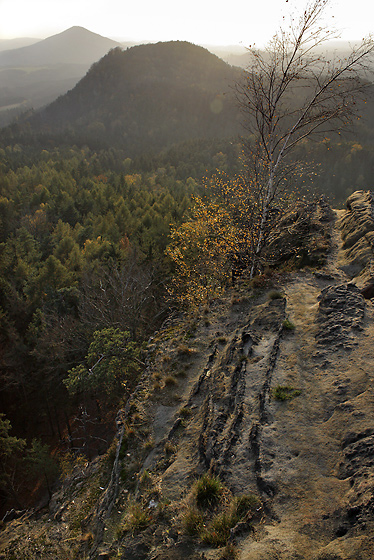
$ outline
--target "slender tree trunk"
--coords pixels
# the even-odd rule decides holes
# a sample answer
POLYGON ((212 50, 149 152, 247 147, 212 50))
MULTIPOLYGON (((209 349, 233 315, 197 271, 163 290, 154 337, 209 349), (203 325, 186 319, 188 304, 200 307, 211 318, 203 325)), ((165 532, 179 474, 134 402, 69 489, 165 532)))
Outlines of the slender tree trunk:
POLYGON ((256 269, 257 261, 262 250, 265 238, 265 230, 268 219, 270 207, 271 202, 274 196, 274 171, 275 170, 271 169, 269 178, 266 190, 265 199, 263 205, 260 224, 259 229, 259 234, 252 261, 252 264, 250 274, 250 278, 252 279, 256 269))
POLYGON ((46 483, 48 494, 50 500, 52 497, 52 493, 48 477, 45 471, 43 472, 46 483))
POLYGON ((70 445, 71 449, 73 449, 73 439, 70 425, 69 420, 69 419, 65 410, 64 411, 64 415, 67 428, 68 432, 70 445))

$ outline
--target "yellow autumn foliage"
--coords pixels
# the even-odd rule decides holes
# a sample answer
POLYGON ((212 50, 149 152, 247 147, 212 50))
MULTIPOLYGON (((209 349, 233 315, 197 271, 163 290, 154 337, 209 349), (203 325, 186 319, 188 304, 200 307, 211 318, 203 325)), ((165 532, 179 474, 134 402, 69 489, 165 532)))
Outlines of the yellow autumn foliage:
POLYGON ((255 242, 259 212, 252 196, 242 177, 237 177, 229 181, 223 172, 214 177, 208 186, 210 198, 196 198, 190 219, 178 227, 171 228, 171 241, 165 252, 175 266, 175 274, 169 288, 171 294, 183 305, 190 308, 196 307, 222 294, 226 286, 231 282, 233 270, 243 255, 249 254, 255 242))

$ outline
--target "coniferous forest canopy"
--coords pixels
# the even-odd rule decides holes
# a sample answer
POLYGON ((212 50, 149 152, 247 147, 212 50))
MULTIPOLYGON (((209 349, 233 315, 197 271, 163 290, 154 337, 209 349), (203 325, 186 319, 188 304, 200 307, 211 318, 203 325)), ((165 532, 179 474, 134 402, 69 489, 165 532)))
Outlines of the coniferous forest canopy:
MULTIPOLYGON (((194 198, 209 199, 217 194, 210 186, 219 178, 227 183, 246 176, 240 136, 245 134, 231 87, 242 73, 199 47, 180 42, 145 46, 124 51, 114 49, 94 66, 72 91, 45 109, 25 116, 0 132, 0 362, 1 458, 0 487, 3 509, 10 503, 19 507, 30 506, 30 490, 41 472, 29 466, 41 463, 44 454, 53 451, 55 460, 58 453, 84 453, 90 458, 107 449, 114 415, 134 387, 145 361, 144 345, 176 305, 168 286, 175 267, 167 252, 171 233, 190 217, 194 198), (109 357, 101 362, 98 356, 109 357)), ((373 189, 374 146, 372 101, 362 104, 362 117, 348 136, 329 133, 322 138, 303 140, 291 157, 305 166, 289 187, 303 195, 326 195, 334 206, 341 207, 349 194, 358 189, 373 189)), ((53 461, 45 477, 47 481, 56 476, 53 461)))

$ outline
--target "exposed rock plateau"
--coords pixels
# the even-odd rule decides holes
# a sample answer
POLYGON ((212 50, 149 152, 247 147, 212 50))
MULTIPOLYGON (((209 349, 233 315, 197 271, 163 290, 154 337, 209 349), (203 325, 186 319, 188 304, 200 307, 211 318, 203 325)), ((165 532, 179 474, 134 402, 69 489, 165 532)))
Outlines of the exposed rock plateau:
POLYGON ((120 558, 128 560, 203 559, 235 558, 246 560, 372 560, 374 556, 374 312, 370 292, 363 290, 369 280, 374 233, 372 193, 354 193, 337 221, 328 211, 314 213, 312 224, 321 243, 330 248, 320 266, 272 276, 270 284, 255 288, 244 282, 225 298, 209 305, 198 318, 175 318, 151 341, 148 367, 136 391, 118 418, 118 446, 113 448, 111 478, 100 461, 75 472, 54 495, 49 511, 35 519, 32 515, 10 522, 3 532, 2 558, 120 558), (218 476, 225 485, 227 496, 255 494, 263 505, 230 531, 231 548, 216 548, 185 532, 185 515, 191 503, 194 481, 206 471, 218 476), (134 525, 134 503, 147 516, 143 524, 134 525))

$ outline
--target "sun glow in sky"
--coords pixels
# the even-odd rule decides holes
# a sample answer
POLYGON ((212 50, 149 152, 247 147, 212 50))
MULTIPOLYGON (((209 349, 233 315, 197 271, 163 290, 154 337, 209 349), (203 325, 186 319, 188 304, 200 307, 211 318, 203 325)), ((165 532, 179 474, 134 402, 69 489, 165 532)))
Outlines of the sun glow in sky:
MULTIPOLYGON (((244 46, 255 43, 259 46, 266 44, 282 22, 282 17, 290 14, 295 6, 300 11, 305 4, 301 0, 189 0, 183 3, 171 0, 90 0, 0 0, 0 39, 8 39, 18 37, 30 37, 43 38, 56 34, 76 25, 84 27, 91 31, 117 40, 146 41, 186 40, 197 44, 216 45, 242 44, 244 46)), ((359 39, 371 32, 374 27, 374 2, 366 0, 332 0, 326 12, 326 21, 341 31, 341 38, 345 40, 359 39)))

